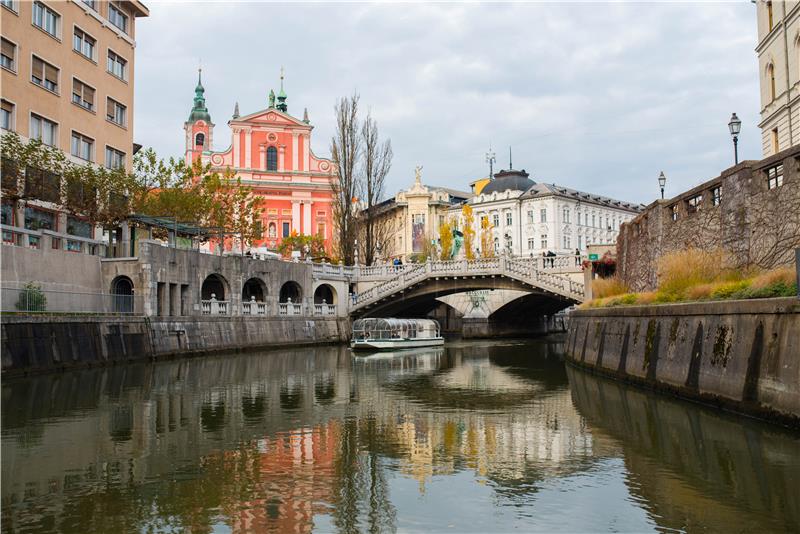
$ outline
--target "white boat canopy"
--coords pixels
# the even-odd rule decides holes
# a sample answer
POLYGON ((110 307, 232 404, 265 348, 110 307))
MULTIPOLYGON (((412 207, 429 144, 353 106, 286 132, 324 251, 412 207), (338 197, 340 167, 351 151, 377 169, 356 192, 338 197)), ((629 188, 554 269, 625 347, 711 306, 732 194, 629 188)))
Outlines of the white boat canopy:
POLYGON ((417 339, 436 338, 440 337, 440 329, 439 324, 436 320, 430 319, 375 318, 364 318, 353 321, 353 340, 374 339, 388 340, 393 339, 417 339))

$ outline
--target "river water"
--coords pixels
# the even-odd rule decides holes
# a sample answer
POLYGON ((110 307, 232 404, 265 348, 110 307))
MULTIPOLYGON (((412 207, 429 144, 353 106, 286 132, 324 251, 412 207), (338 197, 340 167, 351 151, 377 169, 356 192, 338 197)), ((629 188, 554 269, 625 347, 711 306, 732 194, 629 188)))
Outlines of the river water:
POLYGON ((623 531, 800 532, 800 434, 631 388, 566 367, 560 358, 563 344, 558 338, 532 341, 453 342, 443 349, 356 358, 344 347, 303 348, 114 367, 7 380, 2 382, 2 530, 6 532, 355 532, 572 532, 623 531))

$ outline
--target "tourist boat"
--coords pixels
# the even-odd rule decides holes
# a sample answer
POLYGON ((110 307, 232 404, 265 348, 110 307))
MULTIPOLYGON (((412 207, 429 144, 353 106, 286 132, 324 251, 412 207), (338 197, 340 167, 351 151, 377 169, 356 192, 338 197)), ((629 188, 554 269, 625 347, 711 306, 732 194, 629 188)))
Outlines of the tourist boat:
POLYGON ((372 318, 365 318, 354 321, 352 331, 351 349, 356 350, 371 350, 369 351, 408 349, 412 348, 443 345, 445 340, 441 336, 439 323, 431 319, 372 318))

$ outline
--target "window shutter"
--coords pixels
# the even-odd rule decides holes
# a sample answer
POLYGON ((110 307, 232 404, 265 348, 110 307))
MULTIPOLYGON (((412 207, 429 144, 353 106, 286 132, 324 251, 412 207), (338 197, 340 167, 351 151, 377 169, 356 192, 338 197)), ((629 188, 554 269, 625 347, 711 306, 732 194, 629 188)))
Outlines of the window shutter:
POLYGON ((32 74, 37 77, 43 80, 44 78, 44 64, 42 60, 37 57, 33 57, 32 68, 32 74))
POLYGON ((14 52, 15 46, 10 42, 2 38, 2 54, 10 58, 14 59, 14 52))
POLYGON ((83 97, 86 102, 92 107, 94 107, 94 98, 95 90, 87 86, 84 86, 84 90, 83 97))
POLYGON ((48 64, 44 64, 45 70, 45 79, 51 82, 55 85, 58 85, 58 69, 53 66, 48 64))

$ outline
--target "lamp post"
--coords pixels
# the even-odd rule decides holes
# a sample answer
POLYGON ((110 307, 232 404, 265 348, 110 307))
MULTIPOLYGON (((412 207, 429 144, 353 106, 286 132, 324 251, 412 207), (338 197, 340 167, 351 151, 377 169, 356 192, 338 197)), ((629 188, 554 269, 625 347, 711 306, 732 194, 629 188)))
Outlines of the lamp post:
POLYGON ((661 171, 659 176, 658 178, 658 182, 660 186, 661 194, 661 199, 664 199, 664 194, 666 181, 666 177, 663 171, 661 171))
POLYGON ((733 113, 729 123, 728 124, 730 133, 732 137, 734 146, 735 164, 738 164, 738 136, 741 130, 741 120, 737 117, 736 113, 733 113))

